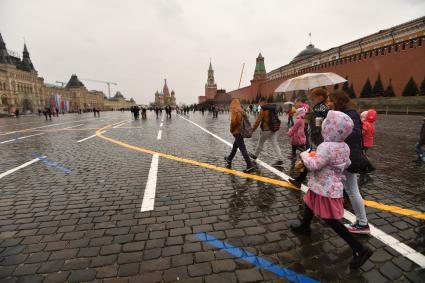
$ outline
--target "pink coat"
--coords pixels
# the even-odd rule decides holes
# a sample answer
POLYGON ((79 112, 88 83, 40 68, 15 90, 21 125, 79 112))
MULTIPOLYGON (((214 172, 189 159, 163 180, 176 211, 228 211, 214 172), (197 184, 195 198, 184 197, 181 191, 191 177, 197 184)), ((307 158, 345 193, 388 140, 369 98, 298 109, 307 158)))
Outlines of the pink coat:
POLYGON ((300 155, 308 171, 309 177, 308 185, 310 190, 319 195, 331 198, 343 198, 343 188, 342 179, 344 178, 343 171, 351 165, 350 157, 350 150, 348 146, 344 141, 351 133, 354 125, 352 119, 347 115, 338 111, 329 111, 326 118, 322 124, 322 134, 325 141, 317 147, 316 156, 310 156, 308 152, 304 152, 300 155))
POLYGON ((292 145, 297 145, 301 146, 306 144, 306 138, 304 130, 305 124, 304 122, 305 110, 304 108, 298 108, 297 111, 297 116, 295 124, 290 128, 288 132, 288 136, 290 137, 290 141, 292 145))
POLYGON ((374 144, 375 128, 374 124, 377 118, 377 113, 374 109, 370 109, 367 113, 365 120, 363 123, 362 127, 363 139, 363 147, 367 148, 371 148, 374 144))

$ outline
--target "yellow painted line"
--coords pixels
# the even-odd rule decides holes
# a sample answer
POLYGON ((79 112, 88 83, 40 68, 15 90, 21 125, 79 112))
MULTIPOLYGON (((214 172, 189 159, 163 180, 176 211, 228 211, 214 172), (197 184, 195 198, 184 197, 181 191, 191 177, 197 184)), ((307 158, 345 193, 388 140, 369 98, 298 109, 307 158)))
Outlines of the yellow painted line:
POLYGON ((389 205, 373 201, 368 200, 364 200, 365 205, 369 207, 375 208, 381 210, 390 212, 407 216, 420 219, 425 220, 425 213, 418 211, 402 208, 397 206, 389 205))
MULTIPOLYGON (((113 124, 99 129, 96 131, 96 135, 101 138, 126 148, 145 153, 152 154, 157 154, 162 157, 179 162, 185 163, 217 171, 255 180, 276 185, 290 188, 300 190, 300 189, 294 186, 288 182, 271 178, 245 173, 235 170, 217 166, 189 159, 179 157, 143 148, 128 144, 103 135, 101 132, 108 128, 112 126, 113 124)), ((366 206, 389 212, 411 217, 425 220, 425 214, 424 212, 412 210, 390 205, 368 200, 363 200, 366 206)))
POLYGON ((121 146, 126 148, 145 153, 153 155, 157 154, 161 157, 179 162, 185 163, 213 170, 234 175, 259 181, 266 183, 274 184, 279 186, 290 187, 294 189, 298 189, 290 183, 285 181, 270 178, 251 174, 244 173, 240 171, 235 170, 217 166, 189 159, 179 157, 155 151, 139 147, 122 142, 118 140, 113 139, 102 134, 101 132, 110 127, 108 126, 97 130, 96 133, 97 136, 104 139, 121 146))

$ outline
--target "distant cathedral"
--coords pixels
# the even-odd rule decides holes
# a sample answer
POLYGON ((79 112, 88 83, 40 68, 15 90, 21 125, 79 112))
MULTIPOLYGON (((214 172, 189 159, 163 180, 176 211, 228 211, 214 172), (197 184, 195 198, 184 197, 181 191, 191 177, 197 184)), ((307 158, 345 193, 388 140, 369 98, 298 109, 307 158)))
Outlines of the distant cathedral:
POLYGON ((164 86, 162 91, 160 92, 156 91, 155 94, 155 106, 165 107, 165 106, 169 105, 172 107, 176 107, 176 101, 175 94, 174 90, 171 91, 171 95, 170 93, 167 85, 166 78, 164 81, 164 86))

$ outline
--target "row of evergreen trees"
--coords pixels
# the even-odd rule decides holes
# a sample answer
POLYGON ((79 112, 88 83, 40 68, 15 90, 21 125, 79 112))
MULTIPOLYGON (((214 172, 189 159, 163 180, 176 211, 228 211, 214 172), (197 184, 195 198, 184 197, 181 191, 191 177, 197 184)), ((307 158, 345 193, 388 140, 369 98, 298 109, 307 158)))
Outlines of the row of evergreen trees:
MULTIPOLYGON (((362 89, 360 94, 360 98, 387 97, 395 97, 395 93, 392 86, 391 79, 389 80, 389 84, 385 90, 379 73, 378 76, 373 87, 368 77, 362 89)), ((419 89, 412 76, 407 83, 402 93, 402 96, 414 96, 418 95, 425 96, 425 78, 423 79, 419 89)), ((353 83, 349 84, 347 76, 347 81, 343 83, 342 88, 351 98, 356 98, 353 83)), ((274 97, 269 95, 267 102, 271 103, 274 102, 286 102, 286 98, 283 93, 279 93, 274 97)), ((293 91, 290 101, 295 101, 296 98, 299 97, 307 99, 306 92, 304 91, 293 91)), ((258 103, 261 96, 257 94, 256 98, 251 100, 242 100, 241 103, 246 104, 251 104, 258 103)), ((334 86, 335 90, 340 88, 338 84, 334 86)))
MULTIPOLYGON (((372 86, 369 77, 366 81, 362 89, 360 94, 360 98, 386 97, 396 97, 392 86, 391 78, 388 85, 385 91, 379 73, 377 79, 373 87, 372 86)), ((407 83, 402 93, 402 96, 408 96, 425 95, 425 77, 422 82, 419 89, 412 76, 407 83)))

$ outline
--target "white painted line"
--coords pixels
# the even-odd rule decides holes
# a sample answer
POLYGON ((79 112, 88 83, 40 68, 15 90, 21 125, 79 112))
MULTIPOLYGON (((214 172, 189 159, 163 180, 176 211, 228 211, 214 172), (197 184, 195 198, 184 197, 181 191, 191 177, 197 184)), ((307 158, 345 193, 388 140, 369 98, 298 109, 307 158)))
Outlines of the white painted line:
POLYGON ((15 172, 32 164, 38 161, 43 158, 45 158, 45 156, 38 158, 36 158, 19 166, 9 170, 5 172, 0 174, 0 179, 9 175, 15 172))
MULTIPOLYGON (((385 244, 393 248, 403 256, 409 258, 413 262, 420 266, 421 268, 425 268, 425 256, 393 237, 387 234, 378 228, 369 223, 371 235, 385 244)), ((257 158, 256 162, 263 167, 274 173, 286 181, 288 181, 290 177, 284 173, 280 171, 266 163, 258 159, 257 158)), ((192 121, 180 116, 180 117, 196 126, 217 139, 231 147, 233 145, 220 137, 212 133, 201 126, 192 121)), ((344 218, 349 221, 353 223, 356 221, 356 216, 350 212, 344 209, 344 218)), ((308 187, 302 184, 301 190, 305 193, 308 189, 308 187)))
POLYGON ((22 137, 17 138, 4 141, 0 142, 0 144, 2 144, 12 142, 18 140, 24 139, 35 136, 43 135, 45 133, 38 133, 40 134, 36 134, 22 137))
POLYGON ((161 121, 160 127, 164 126, 163 125, 163 123, 161 121))
POLYGON ((148 178, 145 189, 141 208, 141 212, 148 211, 154 210, 155 196, 157 181, 157 174, 158 168, 159 156, 158 154, 154 154, 152 158, 151 166, 149 172, 148 178))
POLYGON ((3 133, 0 134, 0 136, 5 135, 9 135, 15 133, 23 132, 33 130, 56 126, 61 125, 75 123, 83 121, 91 120, 93 119, 82 119, 84 120, 79 120, 70 122, 66 122, 53 124, 47 125, 31 128, 30 128, 19 130, 3 133))
MULTIPOLYGON (((76 142, 79 143, 80 143, 89 139, 93 138, 97 136, 95 133, 94 135, 92 135, 83 139, 82 139, 76 142)), ((106 132, 107 131, 103 131, 99 133, 103 133, 102 134, 106 132)))
POLYGON ((117 128, 125 124, 127 122, 123 122, 123 123, 118 124, 111 128, 117 128))
POLYGON ((162 134, 162 130, 159 130, 157 137, 157 140, 161 140, 162 134))
POLYGON ((81 124, 77 125, 64 128, 65 129, 70 129, 78 127, 83 125, 85 124, 81 124))

